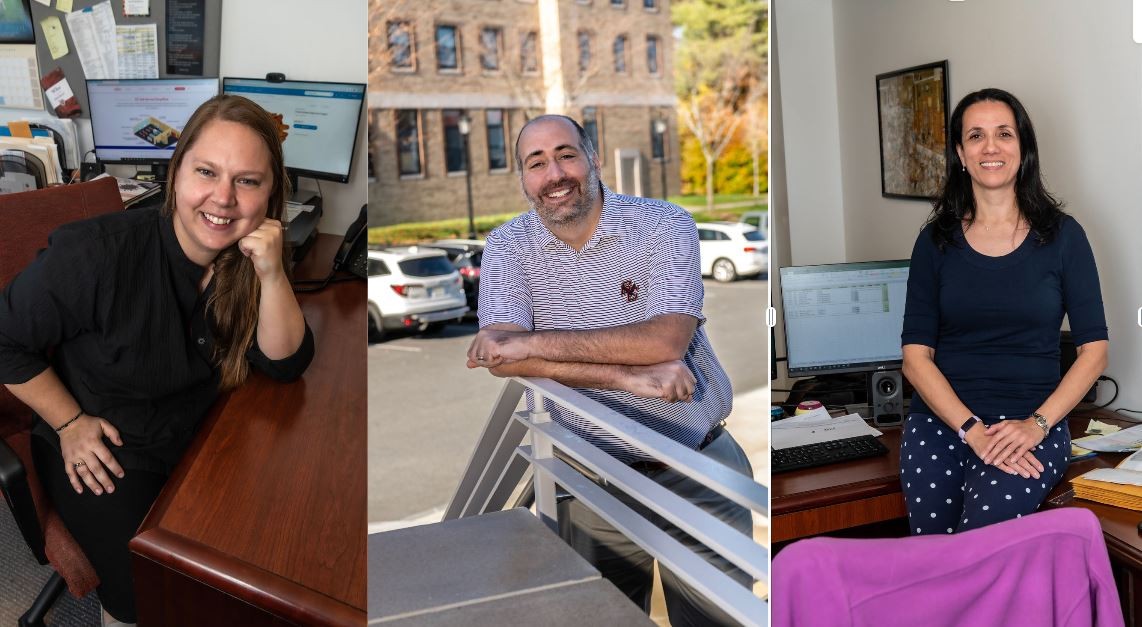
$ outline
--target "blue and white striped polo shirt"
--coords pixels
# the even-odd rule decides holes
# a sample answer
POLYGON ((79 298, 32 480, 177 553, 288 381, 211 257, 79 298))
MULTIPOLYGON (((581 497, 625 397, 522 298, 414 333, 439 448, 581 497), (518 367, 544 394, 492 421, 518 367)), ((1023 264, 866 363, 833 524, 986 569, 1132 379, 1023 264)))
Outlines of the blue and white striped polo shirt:
MULTIPOLYGON (((714 353, 701 322, 704 290, 700 272, 698 237, 693 219, 681 208, 662 201, 616 194, 603 186, 603 211, 595 232, 581 251, 576 251, 553 235, 532 210, 495 229, 487 238, 482 260, 478 313, 481 327, 508 322, 533 330, 590 329, 642 322, 660 314, 680 313, 692 316, 700 321, 684 359, 697 381, 692 401, 670 403, 658 398, 641 398, 624 391, 575 388, 583 394, 684 445, 696 448, 710 429, 731 412, 732 386, 714 353)), ((595 427, 574 413, 547 402, 552 419, 626 463, 650 457, 595 427)))

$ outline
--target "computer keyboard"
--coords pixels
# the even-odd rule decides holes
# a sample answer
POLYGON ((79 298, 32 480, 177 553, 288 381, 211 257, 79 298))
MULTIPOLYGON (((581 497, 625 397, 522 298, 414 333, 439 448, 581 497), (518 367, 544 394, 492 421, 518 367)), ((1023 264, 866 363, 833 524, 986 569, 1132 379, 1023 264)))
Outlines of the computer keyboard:
POLYGON ((772 451, 772 473, 778 473, 888 454, 888 449, 872 435, 865 435, 855 437, 780 449, 772 451))

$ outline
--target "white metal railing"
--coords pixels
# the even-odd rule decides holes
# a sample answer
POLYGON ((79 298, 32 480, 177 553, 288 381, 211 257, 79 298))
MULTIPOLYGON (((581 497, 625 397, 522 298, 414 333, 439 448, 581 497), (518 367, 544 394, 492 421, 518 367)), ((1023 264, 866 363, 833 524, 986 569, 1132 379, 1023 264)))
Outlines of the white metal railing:
POLYGON ((590 508, 745 626, 766 625, 768 603, 623 503, 574 466, 579 465, 634 498, 768 586, 768 551, 754 540, 633 469, 551 420, 549 413, 543 410, 545 398, 569 409, 596 426, 754 512, 768 517, 768 491, 765 486, 612 410, 606 406, 550 379, 515 377, 505 382, 459 485, 446 510, 444 521, 503 509, 530 469, 537 516, 553 530, 559 530, 556 484, 590 508), (515 411, 526 389, 533 391, 535 411, 515 411))

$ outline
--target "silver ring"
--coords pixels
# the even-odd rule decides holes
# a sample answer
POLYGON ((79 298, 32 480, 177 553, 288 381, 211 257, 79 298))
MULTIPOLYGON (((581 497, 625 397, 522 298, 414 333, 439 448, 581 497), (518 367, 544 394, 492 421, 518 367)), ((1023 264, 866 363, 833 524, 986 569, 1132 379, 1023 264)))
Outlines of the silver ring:
POLYGON ((73 465, 74 468, 77 469, 81 467, 86 465, 86 462, 81 460, 82 461, 75 462, 73 465))
POLYGON ((483 356, 477 356, 477 361, 485 361, 485 357, 483 356))

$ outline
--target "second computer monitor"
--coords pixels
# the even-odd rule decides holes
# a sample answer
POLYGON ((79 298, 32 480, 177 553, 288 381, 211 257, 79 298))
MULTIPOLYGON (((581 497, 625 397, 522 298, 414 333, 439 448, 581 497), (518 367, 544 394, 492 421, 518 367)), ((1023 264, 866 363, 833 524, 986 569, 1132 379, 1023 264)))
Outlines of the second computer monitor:
POLYGON ((886 368, 898 368, 902 362, 901 337, 907 288, 909 261, 902 260, 850 263, 780 268, 780 274, 789 376, 795 377, 837 373, 869 371, 886 368))
POLYGON ((363 83, 287 81, 272 82, 264 79, 223 78, 223 93, 245 96, 260 105, 278 120, 285 135, 283 145, 286 166, 292 176, 303 176, 341 182, 348 182, 366 87, 363 83))

